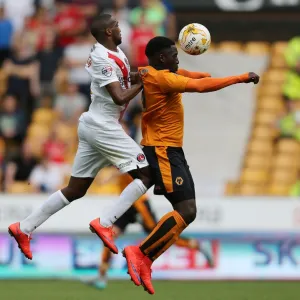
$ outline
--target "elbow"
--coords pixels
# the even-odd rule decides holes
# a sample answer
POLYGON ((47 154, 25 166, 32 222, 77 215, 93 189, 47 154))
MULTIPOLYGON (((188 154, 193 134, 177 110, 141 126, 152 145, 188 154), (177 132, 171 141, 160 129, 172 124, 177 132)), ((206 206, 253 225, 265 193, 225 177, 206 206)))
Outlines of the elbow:
POLYGON ((115 104, 119 106, 123 106, 124 104, 125 103, 123 98, 121 97, 114 97, 112 98, 115 104))

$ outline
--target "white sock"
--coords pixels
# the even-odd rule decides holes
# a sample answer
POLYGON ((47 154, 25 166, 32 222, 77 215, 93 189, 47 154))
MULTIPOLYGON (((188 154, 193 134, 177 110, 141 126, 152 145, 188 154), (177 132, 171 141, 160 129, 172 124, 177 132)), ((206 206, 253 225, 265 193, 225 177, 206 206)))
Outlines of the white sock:
POLYGON ((146 193, 147 189, 146 187, 140 179, 135 179, 126 187, 120 195, 118 200, 108 209, 102 217, 100 217, 100 222, 102 226, 110 226, 126 212, 136 200, 138 200, 142 195, 146 193))
POLYGON ((35 210, 24 220, 20 222, 20 227, 21 231, 28 235, 30 234, 38 227, 47 220, 50 216, 54 214, 63 208, 70 203, 62 193, 60 190, 51 195, 39 208, 35 210))

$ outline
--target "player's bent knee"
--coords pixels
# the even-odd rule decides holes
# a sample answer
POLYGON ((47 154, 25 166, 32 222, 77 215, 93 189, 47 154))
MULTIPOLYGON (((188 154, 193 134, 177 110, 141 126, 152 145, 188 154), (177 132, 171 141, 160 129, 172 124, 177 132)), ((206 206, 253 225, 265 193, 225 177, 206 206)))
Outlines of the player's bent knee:
POLYGON ((180 214, 184 220, 186 224, 191 224, 196 218, 197 213, 197 209, 195 201, 187 201, 184 206, 179 207, 179 209, 176 209, 180 214))
POLYGON ((68 201, 71 202, 75 200, 79 199, 85 196, 86 192, 86 190, 82 190, 69 187, 67 187, 61 190, 61 191, 68 201))
POLYGON ((149 166, 146 167, 142 168, 140 168, 136 169, 129 172, 130 176, 134 179, 140 179, 143 183, 148 189, 153 185, 151 174, 151 171, 149 166))

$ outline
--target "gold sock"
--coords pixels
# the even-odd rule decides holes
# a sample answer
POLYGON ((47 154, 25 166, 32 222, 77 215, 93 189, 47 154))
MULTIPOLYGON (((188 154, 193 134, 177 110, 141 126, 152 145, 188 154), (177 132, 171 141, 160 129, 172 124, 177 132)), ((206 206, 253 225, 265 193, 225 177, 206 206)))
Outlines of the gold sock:
POLYGON ((181 233, 187 226, 180 214, 176 211, 172 211, 163 216, 156 226, 144 241, 140 244, 140 248, 142 252, 146 255, 152 260, 156 259, 163 253, 173 244, 177 241, 181 233))

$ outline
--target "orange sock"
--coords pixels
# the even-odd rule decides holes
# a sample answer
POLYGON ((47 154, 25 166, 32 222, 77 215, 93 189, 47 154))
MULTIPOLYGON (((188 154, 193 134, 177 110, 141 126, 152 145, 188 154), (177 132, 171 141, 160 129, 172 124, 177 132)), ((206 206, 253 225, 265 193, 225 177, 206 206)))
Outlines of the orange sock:
POLYGON ((156 226, 152 231, 148 237, 140 244, 140 248, 142 252, 146 255, 152 260, 156 259, 163 253, 173 244, 177 241, 181 233, 187 226, 180 214, 176 211, 172 211, 163 216, 156 226))
POLYGON ((175 245, 176 243, 176 246, 181 247, 189 248, 189 240, 184 238, 180 238, 176 241, 175 245))

